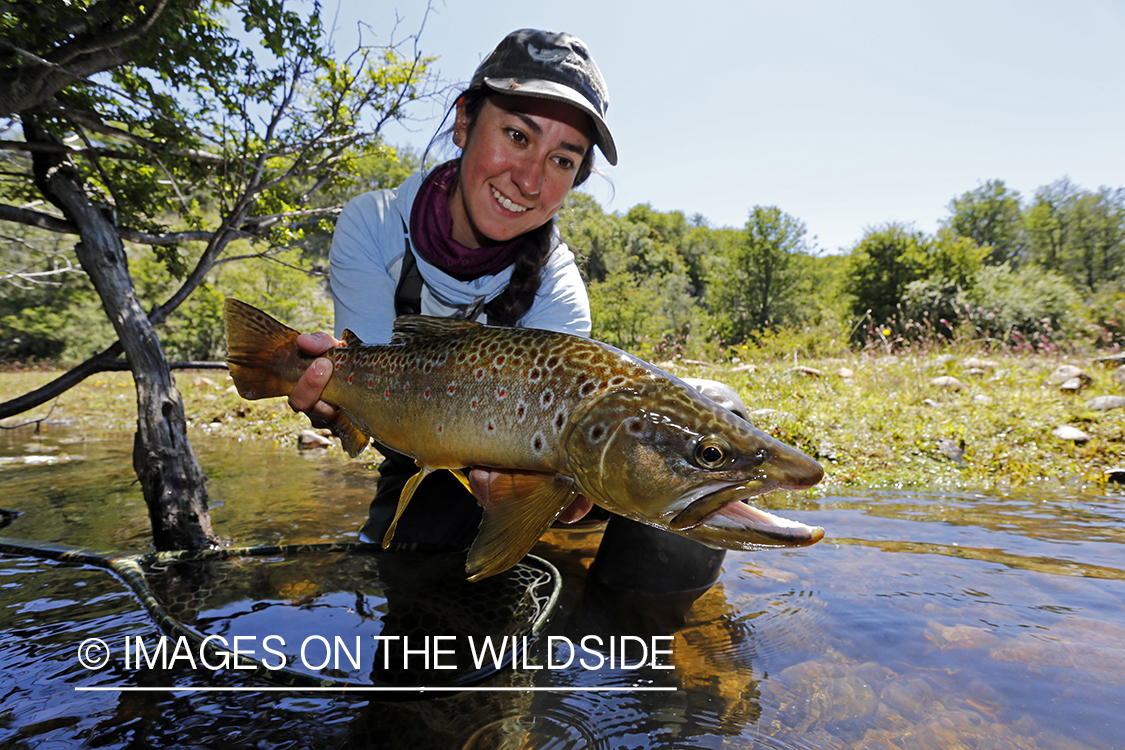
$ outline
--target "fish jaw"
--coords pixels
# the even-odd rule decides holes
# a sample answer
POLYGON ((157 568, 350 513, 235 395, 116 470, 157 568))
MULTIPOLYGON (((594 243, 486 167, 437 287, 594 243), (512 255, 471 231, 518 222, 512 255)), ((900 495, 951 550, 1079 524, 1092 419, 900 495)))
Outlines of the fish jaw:
POLYGON ((669 529, 706 545, 722 548, 748 550, 772 547, 802 547, 814 544, 824 537, 824 528, 811 526, 764 511, 746 501, 751 497, 767 493, 775 489, 804 489, 804 486, 789 486, 767 481, 754 486, 738 485, 718 490, 702 497, 677 514, 669 529))
POLYGON ((682 535, 713 547, 736 549, 810 546, 824 537, 824 530, 780 517, 750 505, 746 500, 776 489, 802 490, 814 486, 824 475, 820 464, 800 451, 769 436, 725 408, 699 394, 671 376, 611 394, 587 408, 568 440, 574 474, 584 494, 602 507, 635 520, 682 535), (715 465, 701 465, 699 450, 704 445, 717 445, 724 460, 715 465))

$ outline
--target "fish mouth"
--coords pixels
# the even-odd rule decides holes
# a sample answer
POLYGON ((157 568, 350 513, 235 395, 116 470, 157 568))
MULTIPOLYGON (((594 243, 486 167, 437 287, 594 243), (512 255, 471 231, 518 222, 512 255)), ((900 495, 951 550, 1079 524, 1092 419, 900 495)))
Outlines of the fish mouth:
POLYGON ((750 550, 765 547, 801 547, 814 544, 824 538, 824 528, 811 526, 764 511, 749 504, 746 499, 780 488, 786 488, 777 481, 769 480, 750 486, 743 484, 724 488, 700 497, 678 513, 670 523, 671 529, 705 544, 730 549, 750 550))

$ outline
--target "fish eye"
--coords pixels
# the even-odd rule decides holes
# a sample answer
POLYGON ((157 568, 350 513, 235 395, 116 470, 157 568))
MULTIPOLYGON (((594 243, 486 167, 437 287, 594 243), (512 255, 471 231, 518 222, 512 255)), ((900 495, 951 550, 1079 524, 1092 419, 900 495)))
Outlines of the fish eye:
POLYGON ((731 452, 728 446, 713 437, 702 439, 697 445, 694 452, 695 464, 701 468, 712 470, 720 468, 726 463, 731 452))

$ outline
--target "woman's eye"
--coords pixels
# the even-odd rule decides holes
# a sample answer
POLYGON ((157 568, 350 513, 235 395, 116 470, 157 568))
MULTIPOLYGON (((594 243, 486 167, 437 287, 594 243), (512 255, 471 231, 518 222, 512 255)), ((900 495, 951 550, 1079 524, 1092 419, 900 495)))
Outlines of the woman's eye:
POLYGON ((508 128, 508 134, 510 139, 517 143, 521 144, 526 143, 527 139, 525 134, 523 132, 513 128, 508 128))
POLYGON ((562 169, 566 170, 570 170, 574 168, 574 161, 566 157, 557 157, 556 162, 562 169))

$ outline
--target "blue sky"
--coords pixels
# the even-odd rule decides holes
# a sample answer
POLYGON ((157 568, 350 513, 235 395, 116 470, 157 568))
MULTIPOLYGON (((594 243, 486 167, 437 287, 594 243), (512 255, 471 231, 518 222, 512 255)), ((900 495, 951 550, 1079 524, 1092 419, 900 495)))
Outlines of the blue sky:
MULTIPOLYGON (((774 205, 803 221, 819 249, 830 252, 853 245, 868 227, 896 220, 932 233, 953 197, 997 177, 1029 199, 1036 188, 1066 176, 1086 189, 1125 184, 1125 0, 1074 0, 1067 2, 980 0, 827 2, 735 0, 719 2, 578 0, 511 3, 471 0, 435 0, 419 41, 422 51, 439 56, 435 66, 445 83, 466 82, 483 56, 509 31, 527 26, 569 32, 587 42, 610 88, 609 122, 621 155, 617 168, 600 163, 609 181, 593 177, 585 188, 608 210, 623 212, 638 203, 705 216, 713 226, 742 226, 753 205, 774 205)), ((382 3, 322 0, 326 22, 335 18, 337 49, 350 49, 363 22, 365 43, 387 44, 397 16, 399 39, 416 30, 423 19, 422 2, 382 3)), ((415 111, 415 132, 397 128, 387 131, 390 142, 425 147, 437 126, 443 107, 424 105, 415 111)))

